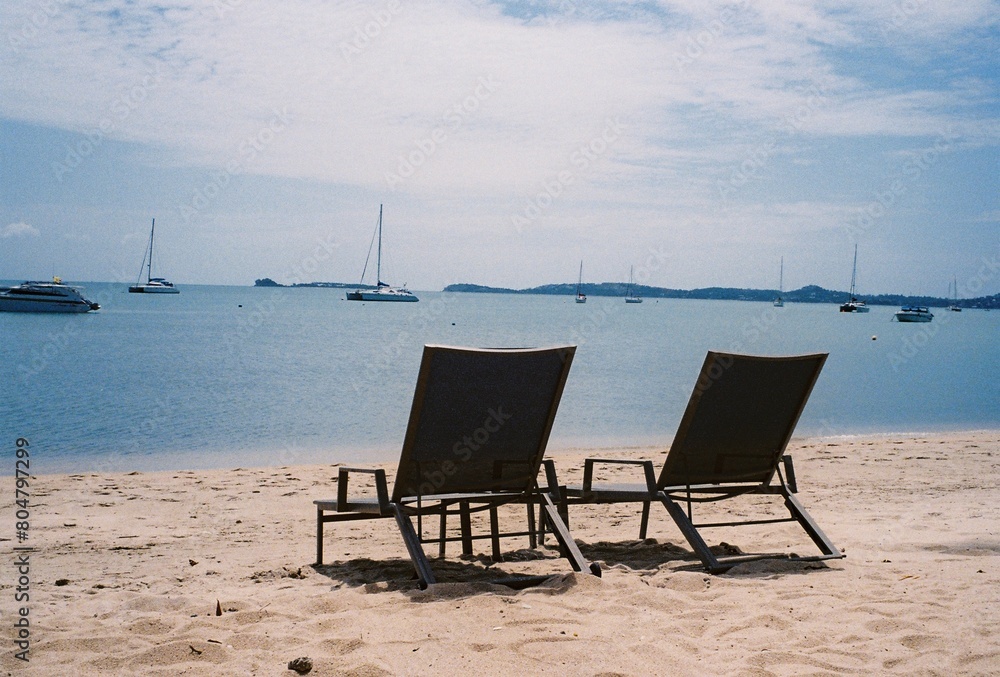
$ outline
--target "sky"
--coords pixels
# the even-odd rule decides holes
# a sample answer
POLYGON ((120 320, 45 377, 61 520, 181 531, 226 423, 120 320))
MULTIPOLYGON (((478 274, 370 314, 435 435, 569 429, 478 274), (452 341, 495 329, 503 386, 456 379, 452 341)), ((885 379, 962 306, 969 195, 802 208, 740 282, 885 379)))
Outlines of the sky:
POLYGON ((582 261, 584 282, 625 281, 682 289, 716 286, 774 289, 812 285, 847 290, 856 246, 858 292, 947 295, 953 280, 963 298, 1000 293, 1000 3, 984 0, 943 3, 915 0, 596 2, 489 2, 484 0, 339 2, 312 0, 156 0, 67 2, 26 0, 0 4, 0 278, 132 282, 138 278, 153 218, 156 222, 154 274, 184 284, 248 285, 265 276, 280 282, 359 281, 383 205, 383 280, 419 291, 459 282, 516 288, 576 281, 582 261))

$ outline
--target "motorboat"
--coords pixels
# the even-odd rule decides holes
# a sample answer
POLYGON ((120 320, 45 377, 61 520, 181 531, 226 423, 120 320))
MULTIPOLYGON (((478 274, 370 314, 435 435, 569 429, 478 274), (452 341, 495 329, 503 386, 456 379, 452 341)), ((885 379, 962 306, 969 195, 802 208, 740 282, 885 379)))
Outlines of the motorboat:
POLYGON ((153 219, 148 247, 141 266, 140 267, 139 279, 141 280, 143 267, 147 268, 147 281, 143 283, 139 281, 134 285, 130 285, 127 290, 131 293, 148 293, 171 294, 178 294, 179 290, 172 283, 161 277, 153 278, 151 271, 153 255, 153 240, 155 228, 155 219, 153 219))
MULTIPOLYGON (((346 299, 350 301, 398 302, 416 302, 420 299, 404 287, 393 287, 381 280, 382 223, 383 211, 381 204, 380 209, 376 235, 378 240, 377 257, 376 287, 360 288, 346 293, 346 299)), ((368 263, 367 258, 361 278, 363 282, 368 263)), ((369 248, 369 258, 371 252, 369 248)))
POLYGON ((77 288, 62 283, 57 276, 52 282, 27 281, 13 287, 0 289, 0 311, 17 312, 43 312, 82 313, 100 309, 99 304, 90 301, 84 297, 77 288))
POLYGON ((900 322, 931 322, 934 316, 927 307, 908 305, 902 307, 895 315, 895 319, 900 322))

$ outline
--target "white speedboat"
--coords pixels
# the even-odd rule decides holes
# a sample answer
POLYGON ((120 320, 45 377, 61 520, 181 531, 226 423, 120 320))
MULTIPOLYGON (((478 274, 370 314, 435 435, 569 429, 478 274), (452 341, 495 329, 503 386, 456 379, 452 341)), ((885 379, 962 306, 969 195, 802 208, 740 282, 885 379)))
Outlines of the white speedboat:
POLYGON ((869 309, 864 301, 858 300, 855 295, 856 277, 857 249, 857 244, 855 248, 850 294, 849 300, 840 306, 840 312, 859 313, 868 313, 869 309))
POLYGON ((78 289, 61 283, 57 276, 52 282, 28 281, 10 288, 0 289, 0 311, 17 312, 43 312, 82 313, 100 309, 100 305, 84 298, 78 289))
POLYGON ((927 307, 907 305, 901 308, 895 315, 895 319, 900 322, 931 322, 934 316, 927 307))
POLYGON ((153 278, 151 275, 151 269, 153 254, 153 238, 155 227, 155 219, 153 219, 148 247, 141 266, 139 277, 141 280, 142 270, 143 266, 147 268, 147 280, 144 284, 138 281, 135 285, 130 285, 127 290, 131 293, 145 293, 176 294, 180 292, 172 283, 161 277, 153 278))
MULTIPOLYGON (((360 288, 346 293, 346 300, 353 301, 396 302, 415 302, 419 300, 414 294, 404 287, 393 287, 381 280, 381 262, 382 220, 382 204, 380 210, 377 228, 377 240, 378 238, 376 288, 360 288)), ((362 273, 362 283, 367 267, 368 259, 362 273)))

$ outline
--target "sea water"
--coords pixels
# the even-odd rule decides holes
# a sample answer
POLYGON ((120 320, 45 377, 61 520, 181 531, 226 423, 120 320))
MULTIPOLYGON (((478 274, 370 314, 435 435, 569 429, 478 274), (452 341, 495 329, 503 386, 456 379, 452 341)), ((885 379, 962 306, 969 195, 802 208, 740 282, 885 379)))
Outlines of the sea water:
POLYGON ((180 295, 127 294, 126 285, 89 283, 83 292, 103 308, 83 315, 0 313, 0 436, 12 449, 17 437, 30 440, 33 473, 88 472, 389 461, 398 458, 424 343, 482 347, 578 346, 548 449, 669 445, 708 349, 769 355, 826 352, 830 355, 796 430, 796 437, 1000 428, 1000 312, 935 310, 931 324, 908 324, 891 321, 897 308, 875 306, 869 314, 840 314, 835 304, 787 304, 781 308, 754 302, 647 299, 641 304, 625 304, 623 298, 593 297, 578 305, 571 296, 472 294, 421 292, 419 303, 365 303, 344 301, 344 290, 324 288, 268 288, 182 285, 180 295))

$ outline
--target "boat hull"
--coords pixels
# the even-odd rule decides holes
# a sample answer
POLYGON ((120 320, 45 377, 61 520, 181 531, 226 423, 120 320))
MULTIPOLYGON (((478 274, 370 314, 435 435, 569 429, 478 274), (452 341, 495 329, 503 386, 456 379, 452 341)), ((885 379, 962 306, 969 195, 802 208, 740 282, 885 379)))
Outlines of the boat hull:
POLYGON ((931 322, 933 318, 933 314, 929 313, 919 313, 897 312, 895 316, 897 321, 902 322, 915 322, 922 323, 931 322))
POLYGON ((636 298, 632 297, 634 298, 627 298, 626 297, 625 302, 631 304, 635 304, 642 303, 642 298, 636 298))
POLYGON ((346 293, 346 300, 353 301, 394 302, 416 302, 420 299, 409 291, 392 289, 394 290, 357 290, 346 293))
POLYGON ((855 313, 868 313, 870 309, 866 306, 853 303, 845 303, 840 306, 840 312, 855 313))
POLYGON ((146 285, 133 285, 128 288, 129 293, 144 293, 167 294, 177 294, 181 292, 173 287, 169 287, 146 285))
POLYGON ((85 313, 96 309, 94 304, 70 301, 44 301, 36 300, 28 301, 7 299, 0 296, 0 312, 23 312, 46 313, 85 313))

